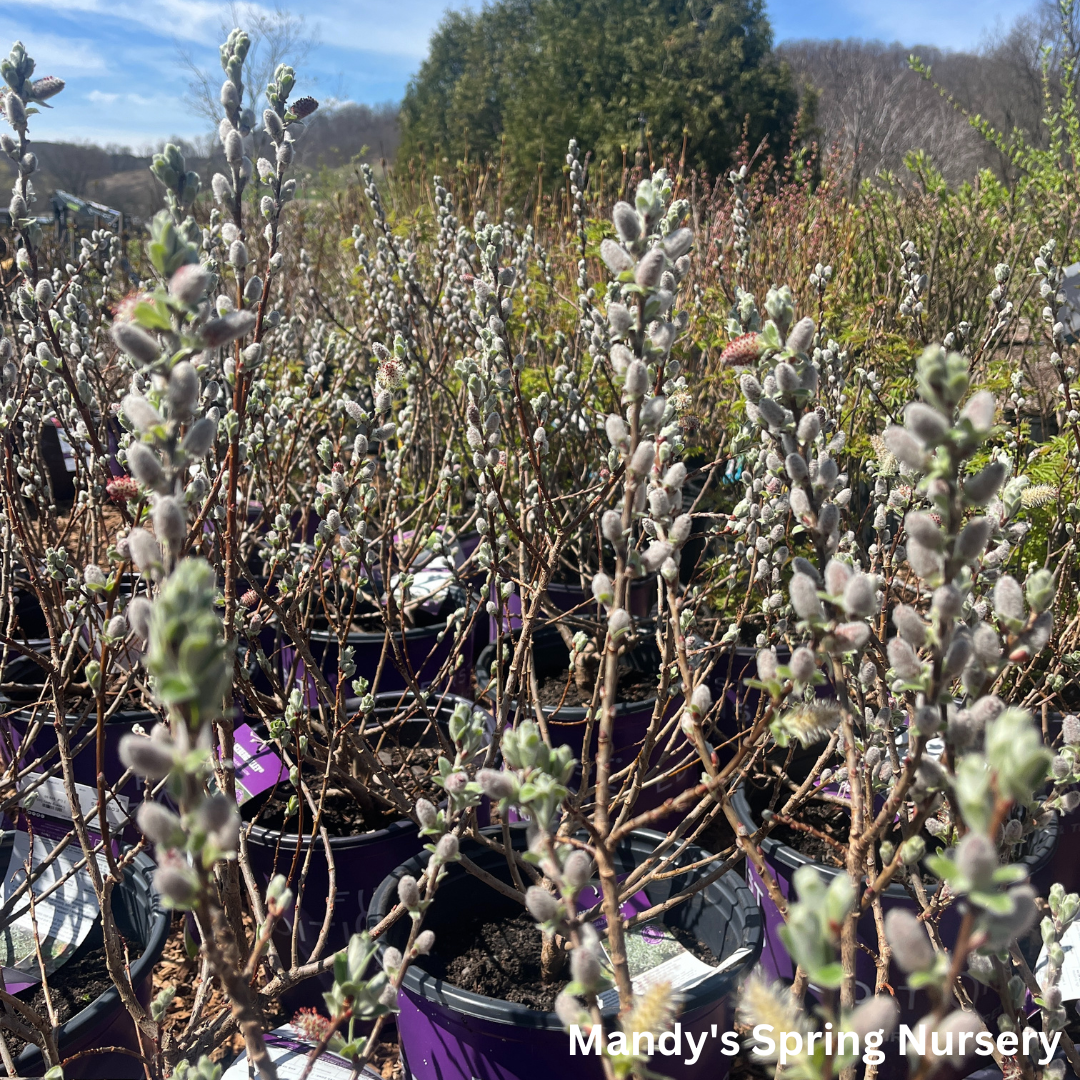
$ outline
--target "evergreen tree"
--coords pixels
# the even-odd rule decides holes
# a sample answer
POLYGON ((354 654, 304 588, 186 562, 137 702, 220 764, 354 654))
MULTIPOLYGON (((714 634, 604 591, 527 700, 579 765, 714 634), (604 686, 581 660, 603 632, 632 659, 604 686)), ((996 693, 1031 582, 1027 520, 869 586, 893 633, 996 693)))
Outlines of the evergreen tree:
POLYGON ((784 153, 797 110, 797 96, 787 67, 773 56, 770 27, 761 0, 498 0, 476 13, 448 13, 432 40, 429 55, 408 87, 402 107, 402 157, 424 154, 431 158, 498 160, 504 137, 507 179, 528 182, 542 160, 550 176, 559 173, 570 136, 611 166, 621 165, 624 146, 631 164, 645 124, 655 156, 665 151, 678 154, 686 134, 688 164, 716 174, 731 164, 745 128, 752 148, 767 136, 778 154, 784 153))

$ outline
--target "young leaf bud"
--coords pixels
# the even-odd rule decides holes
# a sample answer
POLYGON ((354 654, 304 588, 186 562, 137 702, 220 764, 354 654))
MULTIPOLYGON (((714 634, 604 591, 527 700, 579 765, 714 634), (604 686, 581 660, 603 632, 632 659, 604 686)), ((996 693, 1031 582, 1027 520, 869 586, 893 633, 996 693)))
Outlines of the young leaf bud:
POLYGON ((145 642, 149 640, 150 630, 150 621, 152 613, 152 604, 147 598, 140 596, 132 599, 125 611, 128 622, 135 634, 145 642))
POLYGON ((174 415, 177 419, 184 420, 190 417, 198 401, 201 388, 199 376, 193 364, 187 360, 182 360, 174 366, 169 376, 167 396, 174 415))
POLYGON ((144 574, 159 567, 162 561, 161 549, 157 541, 149 532, 140 528, 134 528, 127 538, 132 559, 140 571, 144 574))
POLYGON ((185 841, 185 834, 179 817, 165 806, 156 802, 144 802, 139 806, 136 817, 137 823, 144 835, 159 847, 165 849, 183 848, 185 841))
POLYGON ((173 551, 177 551, 185 539, 187 530, 185 510, 182 503, 172 495, 158 498, 153 509, 153 520, 155 533, 159 540, 167 543, 173 551))
POLYGON ((567 856, 563 869, 563 876, 566 882, 572 889, 577 890, 585 886, 592 876, 593 862, 588 853, 577 848, 567 856))
POLYGON ((885 913, 885 929, 886 937, 893 951, 894 958, 903 971, 910 973, 930 970, 935 960, 935 953, 924 926, 919 921, 912 912, 904 908, 892 908, 885 913))
POLYGON ((817 671, 817 662, 813 651, 805 646, 801 646, 795 650, 791 657, 790 666, 792 673, 796 679, 805 684, 810 683, 817 671))
POLYGON ((637 265, 635 273, 635 281, 641 287, 647 289, 654 289, 659 282, 665 263, 664 251, 659 248, 653 248, 645 255, 637 265))
POLYGON ((793 608, 800 619, 806 620, 819 618, 823 617, 821 602, 818 596, 816 583, 806 574, 796 572, 792 577, 789 587, 790 597, 793 608))
POLYGON ((794 353, 807 354, 812 345, 816 327, 814 320, 807 315, 795 325, 789 334, 785 343, 785 347, 794 353))
POLYGON ((561 910, 557 900, 551 893, 541 886, 533 885, 526 892, 525 905, 530 915, 539 923, 546 923, 554 921, 560 917, 561 910))
POLYGON ((184 437, 181 444, 183 450, 191 458, 197 460, 203 458, 212 446, 216 437, 217 422, 208 416, 204 416, 193 424, 184 437))
POLYGON ((140 735, 126 735, 120 740, 119 755, 122 763, 139 775, 155 781, 164 777, 171 771, 175 762, 174 753, 171 743, 164 739, 150 738, 140 735))
POLYGON ((691 515, 687 514, 682 514, 674 519, 668 532, 668 539, 671 544, 678 547, 685 543, 691 533, 692 523, 691 515))
POLYGON ((639 478, 644 477, 651 469, 654 463, 656 454, 655 445, 651 440, 643 440, 637 447, 627 467, 630 473, 639 478))
POLYGON ((415 910, 419 906, 421 899, 420 893, 416 879, 410 875, 404 875, 398 882, 398 894, 399 902, 403 904, 407 910, 415 910))
POLYGON ((161 350, 156 339, 140 327, 130 323, 114 323, 111 329, 111 336, 120 349, 136 360, 143 364, 152 364, 159 359, 161 350))
POLYGON ((643 397, 648 388, 648 373, 645 365, 640 359, 635 359, 627 367, 624 384, 625 391, 632 398, 637 399, 643 397))
POLYGON ((994 530, 994 523, 989 517, 977 517, 970 520, 963 528, 956 541, 954 552, 956 558, 967 564, 974 563, 984 553, 987 544, 994 530))
POLYGON ((887 449, 903 464, 914 470, 921 472, 926 468, 926 455, 922 445, 908 430, 896 425, 891 425, 885 429, 884 438, 887 449))
POLYGON ((614 601, 612 579, 602 572, 597 574, 593 577, 591 586, 593 595, 597 602, 605 605, 609 605, 614 601))
POLYGON ((1053 573, 1049 569, 1040 568, 1028 576, 1025 585, 1025 595, 1030 608, 1038 614, 1048 610, 1053 604, 1056 596, 1057 588, 1053 573))
POLYGON ((601 259, 612 273, 617 275, 634 269, 635 263, 633 257, 619 244, 609 238, 605 238, 601 243, 600 250, 601 259))
MULTIPOLYGON (((440 863, 445 863, 455 861, 459 858, 459 844, 458 839, 453 833, 447 833, 441 837, 436 845, 436 850, 433 857, 440 863)), ((419 804, 417 808, 419 811, 419 804)))
POLYGON ((178 269, 172 276, 168 286, 170 295, 180 304, 189 308, 196 306, 205 296, 210 284, 210 273, 200 264, 186 264, 178 269))
POLYGON ((1002 461, 993 461, 975 476, 965 481, 963 485, 963 495, 968 504, 975 506, 982 506, 989 502, 997 492, 1004 480, 1007 472, 1007 466, 1002 461))
POLYGON ((627 439, 629 434, 627 426, 624 420, 616 414, 609 414, 605 421, 605 429, 609 442, 613 448, 620 449, 627 439))
POLYGON ((868 575, 859 573, 852 576, 844 589, 843 598, 843 606, 849 616, 858 617, 867 617, 875 613, 877 606, 873 581, 868 575))

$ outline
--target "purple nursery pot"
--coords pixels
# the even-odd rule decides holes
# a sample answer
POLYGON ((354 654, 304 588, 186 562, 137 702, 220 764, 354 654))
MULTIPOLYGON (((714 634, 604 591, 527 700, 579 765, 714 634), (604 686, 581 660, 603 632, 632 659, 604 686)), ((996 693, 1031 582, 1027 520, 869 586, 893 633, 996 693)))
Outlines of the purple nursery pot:
MULTIPOLYGON (((586 606, 581 611, 586 616, 595 614, 597 605, 589 588, 583 588, 580 583, 567 583, 553 582, 548 585, 547 595, 560 611, 567 612, 586 606)), ((657 586, 657 575, 651 574, 644 578, 634 580, 630 583, 628 609, 636 618, 647 618, 656 606, 657 586)), ((504 634, 519 631, 522 625, 521 596, 515 591, 503 603, 502 625, 504 634)), ((490 615, 489 620, 488 637, 492 642, 498 634, 499 621, 497 615, 490 615)), ((498 602, 496 596, 492 594, 491 600, 498 602)))
MULTIPOLYGON (((664 761, 664 751, 672 736, 670 731, 654 749, 650 763, 652 769, 659 768, 663 759, 663 772, 675 765, 680 766, 674 774, 646 784, 638 795, 633 812, 641 813, 651 810, 695 785, 702 774, 699 759, 681 732, 676 727, 673 752, 664 761)), ((654 696, 639 702, 617 703, 611 766, 612 775, 626 768, 638 757, 657 702, 654 696)), ((587 723, 585 707, 564 705, 559 708, 542 706, 552 746, 569 746, 578 762, 582 760, 587 723)), ((538 678, 542 679, 550 673, 564 671, 569 663, 569 651, 554 627, 544 627, 535 633, 533 639, 533 658, 538 678)), ((645 671, 656 672, 659 667, 659 654, 650 639, 628 656, 631 664, 645 671)), ((488 685, 496 647, 488 646, 477 661, 477 681, 480 688, 488 685)), ((593 726, 588 752, 591 760, 590 781, 595 784, 595 762, 600 727, 597 721, 593 726)), ((682 703, 682 697, 674 697, 665 706, 665 723, 677 713, 682 703)), ((665 829, 675 823, 670 815, 656 824, 665 829)), ((576 769, 570 787, 580 784, 581 772, 576 769)), ((613 786, 613 794, 618 794, 618 786, 613 786)))
MULTIPOLYGON (((24 704, 15 691, 10 690, 0 706, 6 713, 0 723, 0 763, 7 765, 17 756, 20 769, 32 768, 36 772, 50 771, 60 777, 59 750, 51 704, 24 704), (40 721, 40 727, 30 742, 26 740, 33 726, 40 721)), ((76 783, 97 791, 97 763, 96 710, 92 701, 86 701, 83 709, 70 711, 67 716, 67 734, 73 757, 74 776, 76 783)), ((139 726, 148 732, 161 719, 157 713, 142 709, 119 709, 107 717, 104 728, 104 772, 107 786, 111 791, 127 771, 119 756, 120 740, 139 726)), ((7 665, 6 678, 25 687, 30 700, 36 701, 40 693, 41 669, 28 658, 21 655, 7 665)), ((133 815, 137 803, 142 797, 143 783, 133 775, 115 791, 128 800, 127 810, 133 815)), ((139 838, 132 822, 125 830, 130 840, 139 838)))
MULTIPOLYGON (((778 932, 785 922, 753 864, 746 859, 745 872, 747 884, 761 906, 765 927, 765 941, 761 957, 761 966, 769 977, 789 982, 794 978, 794 966, 778 932)), ((785 898, 796 898, 793 881, 794 873, 803 865, 815 865, 823 879, 830 881, 843 870, 816 861, 772 836, 763 839, 760 846, 766 864, 785 898)), ((908 987, 904 973, 894 966, 890 982, 900 1008, 900 1023, 911 1025, 926 1015, 933 1006, 925 992, 908 987)), ((1034 879, 1049 864, 1058 842, 1058 826, 1056 817, 1051 825, 1033 834, 1031 849, 1020 859, 1034 879)), ((860 948, 856 954, 856 997, 858 1002, 873 995, 877 972, 872 956, 860 948)), ((921 910, 902 884, 893 882, 881 897, 884 912, 896 907, 904 907, 916 914, 921 910)), ((752 834, 758 827, 744 788, 740 787, 732 797, 731 804, 742 822, 752 834)), ((876 954, 878 938, 872 909, 860 918, 857 933, 860 942, 876 954)), ((953 904, 943 913, 940 925, 946 945, 954 939, 960 925, 959 905, 953 904)), ((984 995, 997 1001, 996 992, 977 982, 965 973, 962 977, 976 1008, 984 995)), ((906 1075, 905 1060, 892 1054, 881 1067, 882 1076, 906 1075)))
MULTIPOLYGON (((145 1075, 138 1057, 117 1053, 85 1053, 113 1046, 140 1054, 139 1038, 133 1022, 116 989, 112 987, 66 1022, 55 1033, 66 1080, 134 1080, 145 1075), (71 1063, 66 1060, 81 1054, 71 1063)), ((130 964, 130 976, 137 998, 148 1009, 152 995, 153 972, 163 953, 170 929, 170 915, 161 906, 153 887, 154 863, 146 854, 139 854, 126 872, 123 881, 112 892, 112 909, 118 928, 128 943, 132 953, 141 947, 141 955, 130 964)), ((19 1077, 42 1077, 46 1071, 45 1062, 37 1046, 27 1045, 14 1061, 19 1077)), ((12 834, 7 834, 0 843, 0 861, 6 865, 12 834)))
MULTIPOLYGON (((452 933, 462 910, 481 910, 512 917, 522 909, 454 863, 439 888, 423 925, 435 932, 435 949, 408 968, 399 997, 398 1031, 405 1074, 415 1080, 549 1080, 554 1075, 570 1080, 601 1080, 603 1073, 599 1057, 569 1055, 569 1037, 556 1015, 457 988, 439 977, 439 941, 452 933)), ((734 992, 756 962, 763 942, 762 916, 747 887, 732 871, 685 902, 664 913, 663 922, 695 934, 721 961, 743 947, 749 951, 741 961, 685 992, 680 1021, 683 1031, 697 1034, 729 1031, 734 1019, 734 992)), ((706 1037, 704 1051, 693 1066, 684 1065, 681 1057, 656 1058, 652 1064, 674 1080, 719 1080, 727 1074, 731 1059, 720 1054, 720 1039, 706 1037)), ((372 903, 368 921, 371 928, 396 904, 398 879, 407 874, 419 877, 428 861, 425 853, 398 867, 381 885, 372 903)), ((663 836, 643 829, 627 838, 615 855, 618 872, 627 873, 651 853, 663 836)), ((462 844, 463 851, 483 869, 509 884, 510 873, 503 855, 474 843, 462 844)), ((647 885, 645 891, 651 903, 661 902, 709 871, 698 869, 647 885)), ((380 940, 380 949, 403 946, 410 927, 400 920, 380 940)), ((680 858, 684 866, 706 857, 702 850, 690 845, 680 858)), ((525 848, 524 828, 514 829, 514 846, 525 848)), ((602 1012, 607 1026, 616 1018, 616 1007, 602 1012)))
MULTIPOLYGON (((744 685, 745 680, 757 678, 757 655, 760 649, 750 646, 739 645, 722 650, 706 680, 715 702, 722 700, 717 721, 718 735, 727 740, 752 727, 760 703, 761 691, 744 685)), ((830 681, 816 686, 816 696, 821 699, 831 699, 836 696, 830 681)), ((790 659, 790 651, 781 645, 776 650, 779 662, 786 665, 790 659)))
MULTIPOLYGON (((1080 891, 1080 861, 1077 857, 1077 844, 1080 839, 1080 807, 1065 814, 1058 813, 1060 841, 1049 863, 1034 879, 1033 883, 1041 895, 1045 896, 1051 884, 1060 883, 1067 893, 1080 891)), ((1061 731, 1064 714, 1051 712, 1048 717, 1048 744, 1056 744, 1061 731)))
MULTIPOLYGON (((277 924, 274 941, 287 964, 295 924, 299 963, 306 962, 315 947, 323 925, 330 889, 330 867, 321 837, 280 831, 255 824, 247 825, 247 846, 253 872, 265 886, 275 874, 284 874, 297 897, 286 916, 277 924), (302 887, 298 881, 307 868, 302 887)), ((334 907, 323 957, 345 948, 353 934, 364 930, 370 899, 382 880, 398 865, 421 850, 424 842, 414 821, 405 817, 385 827, 357 835, 330 838, 335 874, 334 907)), ((305 982, 285 998, 290 1007, 322 1003, 321 993, 332 985, 331 972, 305 982)), ((439 746, 438 736, 422 716, 404 721, 410 732, 401 739, 413 738, 413 745, 439 746)), ((448 694, 438 701, 438 720, 444 732, 456 705, 462 701, 474 710, 478 708, 473 702, 448 694)), ((377 696, 376 715, 390 716, 403 710, 400 693, 388 693, 377 696)), ((478 809, 480 824, 487 825, 489 812, 486 805, 478 809)), ((488 730, 490 735, 494 729, 493 717, 488 730)), ((310 815, 305 815, 306 826, 310 826, 310 815)), ((245 806, 245 818, 252 817, 245 806)))
MULTIPOLYGON (((440 642, 439 637, 446 625, 440 624, 408 629, 396 639, 418 686, 431 686, 454 646, 453 635, 448 632, 440 642)), ((385 646, 386 654, 378 684, 370 689, 380 692, 400 692, 408 689, 408 682, 397 666, 393 647, 382 631, 374 632, 350 632, 345 643, 353 648, 356 677, 362 677, 373 683, 385 646)), ((319 698, 315 682, 295 646, 285 642, 281 648, 281 662, 286 688, 296 685, 305 687, 307 705, 317 707, 319 698)), ((328 684, 335 689, 339 678, 339 644, 336 636, 326 631, 314 630, 309 636, 308 645, 328 684)), ((452 693, 467 697, 471 692, 471 671, 473 663, 473 642, 471 634, 461 649, 461 661, 452 676, 447 689, 452 693)))

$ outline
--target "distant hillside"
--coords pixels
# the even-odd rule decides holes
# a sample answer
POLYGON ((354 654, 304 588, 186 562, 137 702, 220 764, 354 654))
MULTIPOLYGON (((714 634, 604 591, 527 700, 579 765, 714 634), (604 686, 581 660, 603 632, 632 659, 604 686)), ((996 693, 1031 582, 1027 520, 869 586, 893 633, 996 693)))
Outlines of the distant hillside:
MULTIPOLYGON (((82 144, 35 142, 31 145, 39 160, 40 170, 33 179, 38 198, 34 208, 40 214, 49 214, 51 196, 58 189, 123 211, 128 220, 145 221, 161 206, 162 190, 149 171, 151 158, 122 149, 82 144)), ((344 165, 367 147, 364 160, 393 159, 399 140, 396 106, 369 107, 350 103, 316 113, 297 140, 296 164, 308 170, 344 165)), ((209 158, 190 145, 183 145, 189 167, 199 172, 208 190, 210 176, 225 165, 218 148, 209 158)), ((14 179, 14 167, 6 157, 0 157, 0 182, 9 187, 14 179)))

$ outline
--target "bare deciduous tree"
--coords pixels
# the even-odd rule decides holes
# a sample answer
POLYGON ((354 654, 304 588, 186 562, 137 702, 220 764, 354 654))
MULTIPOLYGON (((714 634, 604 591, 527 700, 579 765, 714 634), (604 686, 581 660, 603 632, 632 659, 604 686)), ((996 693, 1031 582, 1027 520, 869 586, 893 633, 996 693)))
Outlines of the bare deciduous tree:
MULTIPOLYGON (((252 42, 246 63, 247 77, 251 80, 252 102, 260 102, 277 66, 286 62, 297 68, 304 64, 316 40, 316 36, 304 17, 280 6, 267 13, 231 2, 222 15, 220 24, 223 34, 242 21, 252 42)), ((210 69, 201 67, 190 50, 179 48, 178 55, 190 74, 188 101, 193 110, 216 127, 224 113, 219 98, 221 73, 217 65, 210 69)))

